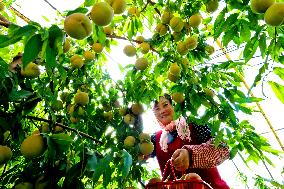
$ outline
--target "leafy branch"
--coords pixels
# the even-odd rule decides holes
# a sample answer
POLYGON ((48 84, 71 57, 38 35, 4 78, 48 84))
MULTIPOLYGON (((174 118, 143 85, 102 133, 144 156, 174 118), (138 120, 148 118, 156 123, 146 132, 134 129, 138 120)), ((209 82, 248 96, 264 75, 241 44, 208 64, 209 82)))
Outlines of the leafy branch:
MULTIPOLYGON (((86 138, 90 139, 98 143, 103 144, 102 142, 87 134, 74 128, 69 127, 69 126, 64 125, 60 123, 55 123, 56 126, 59 126, 63 128, 77 133, 85 137, 86 138)), ((26 116, 24 117, 32 120, 42 121, 52 124, 53 122, 52 120, 48 120, 43 118, 40 118, 32 116, 26 116)))

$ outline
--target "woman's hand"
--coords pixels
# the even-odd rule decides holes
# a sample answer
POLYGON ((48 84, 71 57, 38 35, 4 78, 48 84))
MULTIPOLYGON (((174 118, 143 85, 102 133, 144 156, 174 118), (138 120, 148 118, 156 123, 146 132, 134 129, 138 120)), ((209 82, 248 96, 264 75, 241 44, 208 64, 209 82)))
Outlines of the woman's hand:
POLYGON ((173 166, 174 166, 176 170, 181 171, 186 171, 184 170, 188 169, 189 165, 189 154, 188 150, 184 149, 178 149, 173 153, 172 158, 173 166))

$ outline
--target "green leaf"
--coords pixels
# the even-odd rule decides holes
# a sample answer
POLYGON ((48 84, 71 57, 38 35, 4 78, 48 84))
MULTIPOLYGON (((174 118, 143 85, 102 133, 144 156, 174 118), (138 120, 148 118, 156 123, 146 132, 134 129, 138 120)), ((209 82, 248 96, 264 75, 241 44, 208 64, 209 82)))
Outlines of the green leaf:
POLYGON ((20 39, 21 41, 21 37, 17 37, 11 38, 7 36, 3 35, 0 35, 0 48, 2 48, 15 43, 19 41, 20 39))
POLYGON ((53 143, 55 143, 57 148, 61 151, 66 151, 69 147, 69 145, 73 142, 73 138, 69 135, 64 133, 60 133, 58 134, 54 134, 50 136, 50 141, 51 139, 53 143))
POLYGON ((246 98, 235 98, 235 102, 242 103, 247 103, 258 102, 264 100, 262 98, 252 97, 248 97, 246 98))
POLYGON ((217 69, 227 69, 225 70, 232 68, 236 68, 234 67, 240 66, 244 64, 243 62, 234 62, 230 60, 229 61, 223 62, 217 66, 217 69))
POLYGON ((274 149, 270 146, 263 146, 262 145, 261 150, 271 153, 275 155, 279 155, 284 153, 283 152, 279 150, 275 149, 274 149))
POLYGON ((98 40, 98 33, 97 35, 99 28, 100 27, 94 24, 93 25, 93 30, 92 34, 93 32, 92 37, 93 42, 97 42, 98 40))
POLYGON ((105 45, 106 39, 106 34, 104 32, 102 27, 98 27, 97 29, 99 29, 95 31, 97 31, 98 40, 100 44, 105 45))
POLYGON ((279 76, 283 81, 284 79, 284 68, 279 67, 275 67, 273 71, 273 72, 279 76))
POLYGON ((9 96, 9 100, 14 101, 16 101, 28 98, 30 96, 34 93, 31 92, 23 89, 18 91, 14 90, 12 91, 9 96))
POLYGON ((268 81, 268 83, 271 87, 274 93, 280 101, 284 104, 284 86, 278 83, 272 81, 268 81))
POLYGON ((131 164, 132 166, 132 157, 126 150, 122 150, 123 163, 122 168, 122 177, 124 180, 127 176, 130 170, 131 164))
POLYGON ((35 98, 32 98, 25 102, 23 106, 22 104, 23 108, 23 115, 26 115, 33 110, 42 99, 38 97, 33 97, 35 98))
POLYGON ((14 30, 13 30, 12 34, 8 35, 0 35, 0 48, 2 48, 15 43, 22 39, 23 36, 29 36, 33 34, 37 31, 37 28, 35 26, 29 25, 25 25, 27 26, 19 27, 18 27, 14 30))
POLYGON ((107 187, 107 185, 111 182, 111 178, 112 172, 110 165, 106 165, 103 173, 103 184, 106 189, 107 187))
POLYGON ((243 151, 244 149, 244 147, 241 141, 237 146, 239 151, 243 151))
POLYGON ((214 23, 214 39, 216 39, 220 36, 223 31, 223 26, 225 22, 225 13, 227 12, 226 9, 227 8, 224 8, 217 17, 214 23))
POLYGON ((0 56, 0 78, 6 75, 5 73, 6 73, 8 69, 8 65, 0 56))
POLYGON ((37 35, 32 36, 28 41, 25 46, 23 55, 22 60, 23 65, 24 67, 29 63, 33 61, 37 58, 39 53, 41 50, 43 43, 42 39, 40 34, 35 34, 37 35))
POLYGON ((284 189, 284 185, 282 182, 282 184, 277 182, 277 181, 272 180, 271 183, 272 185, 280 189, 284 189))
POLYGON ((266 47, 267 47, 266 43, 267 37, 266 39, 266 34, 264 33, 260 36, 259 41, 259 46, 262 58, 264 58, 266 54, 266 47))
POLYGON ((252 114, 252 110, 250 108, 236 104, 235 105, 236 109, 237 108, 243 112, 247 114, 251 114, 250 115, 252 114))
POLYGON ((48 69, 54 68, 56 65, 56 55, 55 50, 48 45, 46 47, 46 55, 45 57, 46 61, 46 65, 48 69))
POLYGON ((231 27, 230 29, 225 32, 224 33, 223 37, 222 38, 223 46, 226 47, 231 40, 232 40, 234 36, 236 36, 237 31, 236 28, 237 27, 231 27))
POLYGON ((262 79, 262 75, 264 74, 268 67, 268 62, 267 64, 268 57, 269 56, 267 56, 265 61, 261 68, 260 67, 259 72, 255 78, 253 83, 250 89, 249 90, 249 91, 258 84, 258 82, 262 79))
POLYGON ((77 187, 81 185, 80 183, 82 182, 77 178, 80 176, 80 175, 83 169, 83 164, 82 162, 78 162, 67 171, 65 179, 64 178, 63 188, 67 189, 68 188, 72 188, 76 189, 79 188, 83 188, 81 187, 77 187))
POLYGON ((238 74, 234 72, 228 72, 227 75, 233 78, 235 82, 242 82, 243 81, 239 74, 238 74))
POLYGON ((84 6, 89 7, 89 6, 93 6, 95 2, 95 0, 85 0, 84 5, 84 6))
POLYGON ((88 171, 95 171, 97 166, 98 162, 97 158, 95 154, 93 154, 89 156, 87 161, 86 168, 88 171))
POLYGON ((106 167, 109 167, 109 164, 111 160, 111 158, 110 154, 107 154, 104 158, 99 161, 94 172, 93 177, 93 182, 97 182, 102 174, 106 171, 106 167))
POLYGON ((48 30, 48 39, 49 45, 56 53, 57 55, 59 47, 61 50, 62 48, 62 43, 64 35, 63 34, 62 30, 56 25, 52 25, 48 30))
POLYGON ((14 32, 13 36, 16 37, 30 36, 30 35, 34 34, 37 30, 37 28, 33 25, 25 25, 27 26, 20 27, 18 30, 14 31, 14 32))
POLYGON ((247 21, 243 21, 243 19, 240 26, 240 38, 242 42, 247 42, 249 41, 251 37, 251 33, 248 25, 249 23, 247 21))
POLYGON ((131 20, 126 20, 126 21, 123 27, 122 33, 128 32, 126 31, 128 30, 131 20))
POLYGON ((74 13, 83 13, 84 14, 88 12, 88 9, 86 8, 80 7, 74 10, 69 11, 66 15, 67 16, 68 16, 74 13))
POLYGON ((233 159, 236 155, 238 151, 238 146, 234 146, 230 152, 230 159, 233 159))
POLYGON ((223 26, 223 30, 226 31, 234 25, 235 25, 236 22, 239 15, 239 13, 234 13, 230 15, 226 20, 223 26))
POLYGON ((50 22, 50 21, 46 16, 42 15, 42 17, 46 22, 50 22))
POLYGON ((56 155, 56 151, 55 146, 53 142, 49 136, 44 137, 46 138, 48 149, 48 154, 51 159, 55 159, 56 155))
POLYGON ((16 32, 22 27, 12 23, 9 27, 8 32, 8 36, 13 36, 15 32, 16 32))
POLYGON ((245 63, 246 63, 252 58, 255 53, 257 48, 259 45, 258 36, 254 36, 250 41, 248 41, 245 47, 243 54, 244 55, 245 63))
POLYGON ((127 30, 127 35, 128 39, 132 39, 132 38, 134 34, 133 30, 134 32, 134 21, 132 20, 131 19, 130 24, 127 30))

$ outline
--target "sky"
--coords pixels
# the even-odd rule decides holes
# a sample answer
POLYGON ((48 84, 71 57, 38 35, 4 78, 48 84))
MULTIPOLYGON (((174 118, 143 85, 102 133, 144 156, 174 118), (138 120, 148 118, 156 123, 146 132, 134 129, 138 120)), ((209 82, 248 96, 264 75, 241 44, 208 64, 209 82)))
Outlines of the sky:
MULTIPOLYGON (((283 116, 284 114, 284 105, 276 98, 268 84, 264 84, 262 89, 262 85, 259 85, 253 89, 253 93, 258 97, 264 98, 264 101, 260 102, 263 109, 275 130, 282 129, 276 132, 283 145, 284 143, 284 128, 283 124, 284 120, 283 116), (267 97, 263 96, 262 91, 264 91, 267 97)), ((52 8, 43 0, 15 0, 17 1, 12 5, 23 14, 30 19, 48 27, 59 19, 61 20, 60 15, 56 14, 56 11, 52 8), (45 19, 48 18, 49 22, 45 19)), ((254 174, 259 174, 268 178, 270 177, 264 166, 262 164, 256 165, 252 164, 253 169, 249 170, 244 165, 238 156, 232 161, 228 160, 218 167, 220 173, 225 181, 233 188, 245 188, 245 186, 236 180, 238 173, 234 163, 236 164, 238 169, 249 175, 254 174)), ((112 48, 111 54, 106 53, 109 58, 107 65, 109 71, 114 80, 122 79, 123 75, 118 68, 118 64, 124 66, 128 64, 133 64, 136 59, 125 56, 122 58, 123 51, 122 53, 123 46, 129 43, 126 41, 120 41, 120 45, 112 48)), ((240 115, 241 118, 249 119, 250 121, 255 127, 257 133, 262 133, 269 132, 261 135, 269 140, 273 147, 279 150, 281 150, 279 143, 276 140, 263 116, 259 113, 254 113, 253 116, 247 117, 240 115)), ((48 0, 60 12, 74 9, 84 2, 83 0, 48 0)), ((147 110, 143 115, 144 128, 144 132, 153 133, 159 128, 156 123, 154 116, 151 110, 147 110)), ((260 63, 264 61, 260 58, 254 58, 249 63, 255 66, 245 69, 245 79, 250 86, 253 82, 253 78, 257 75, 260 63)), ((274 178, 279 181, 284 180, 283 176, 280 174, 283 167, 283 160, 274 157, 272 161, 276 164, 276 168, 269 167, 274 178)), ((241 56, 241 48, 236 51, 229 54, 233 60, 238 60, 241 56)), ((148 165, 152 168, 156 169, 159 168, 155 159, 150 159, 148 165)), ((221 56, 208 62, 213 62, 226 61, 226 56, 221 56)), ((272 74, 270 74, 267 79, 277 81, 281 83, 279 79, 272 74)), ((212 57, 216 57, 220 52, 220 50, 211 56, 212 57)), ((19 19, 19 24, 24 25, 25 23, 19 19)), ((215 49, 219 49, 215 42, 214 44, 215 49)))

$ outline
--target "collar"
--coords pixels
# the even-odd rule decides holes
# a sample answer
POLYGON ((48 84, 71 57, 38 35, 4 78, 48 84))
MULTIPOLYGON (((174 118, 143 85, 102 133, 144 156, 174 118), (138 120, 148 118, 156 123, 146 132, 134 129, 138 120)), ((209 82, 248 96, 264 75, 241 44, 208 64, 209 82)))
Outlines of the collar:
POLYGON ((173 121, 170 123, 166 125, 163 125, 159 120, 159 123, 162 128, 162 132, 161 137, 159 143, 161 147, 161 149, 165 152, 167 152, 168 144, 168 133, 174 131, 176 128, 178 136, 179 137, 183 140, 186 140, 191 141, 190 132, 189 128, 184 117, 182 116, 177 119, 178 120, 173 121))

